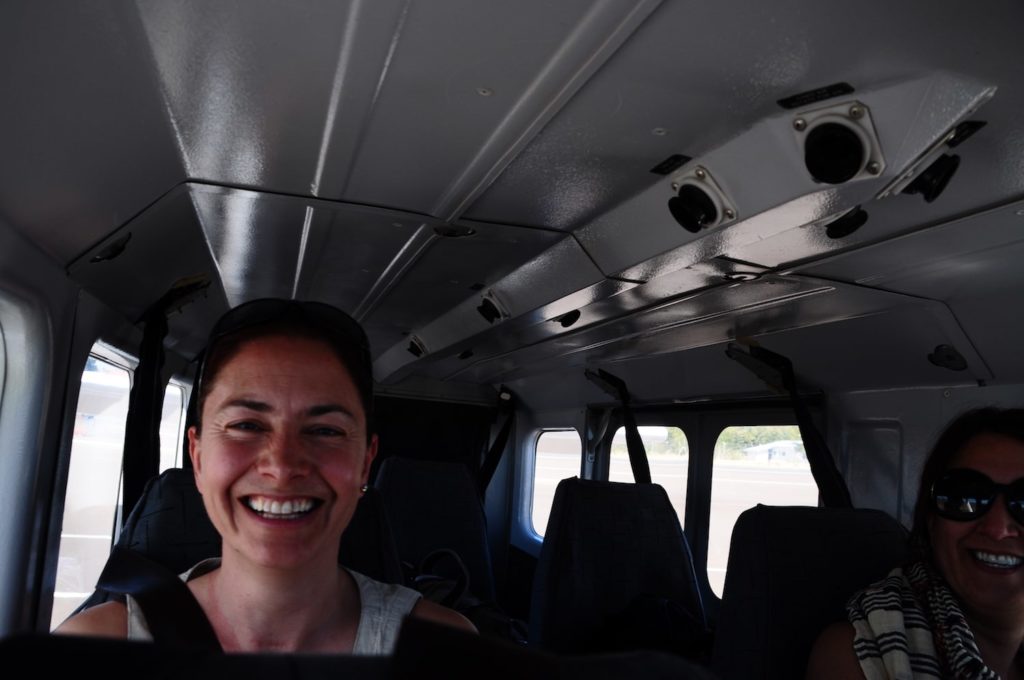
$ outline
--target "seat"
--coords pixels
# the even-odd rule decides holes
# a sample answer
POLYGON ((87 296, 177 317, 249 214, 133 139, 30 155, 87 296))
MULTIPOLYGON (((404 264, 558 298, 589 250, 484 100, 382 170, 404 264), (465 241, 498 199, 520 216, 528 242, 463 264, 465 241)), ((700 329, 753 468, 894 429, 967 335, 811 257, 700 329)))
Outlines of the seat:
POLYGON ((401 560, 416 567, 431 553, 440 549, 448 549, 457 553, 465 566, 469 591, 482 601, 495 602, 496 594, 485 516, 476 483, 468 468, 462 463, 424 460, 392 456, 382 461, 375 482, 387 512, 401 560))
POLYGON ((675 511, 660 485, 589 481, 575 478, 562 480, 557 487, 534 581, 530 626, 530 642, 557 653, 580 653, 635 649, 660 649, 699 659, 708 650, 707 619, 697 583, 691 552, 675 511))
MULTIPOLYGON (((116 545, 141 554, 176 573, 182 573, 201 560, 221 555, 221 539, 208 517, 191 470, 173 468, 150 480, 137 504, 127 519, 116 545)), ((347 567, 377 580, 390 583, 403 583, 403 572, 379 495, 371 488, 362 498, 348 527, 343 535, 339 551, 339 562, 347 567)), ((109 600, 112 596, 98 589, 77 609, 75 613, 109 600)))
POLYGON ((711 667, 724 680, 777 679, 803 677, 810 650, 818 634, 828 624, 845 619, 844 604, 853 593, 881 577, 908 558, 907 532, 901 524, 882 511, 866 509, 790 507, 770 507, 759 505, 741 514, 733 530, 722 603, 720 607, 711 667))

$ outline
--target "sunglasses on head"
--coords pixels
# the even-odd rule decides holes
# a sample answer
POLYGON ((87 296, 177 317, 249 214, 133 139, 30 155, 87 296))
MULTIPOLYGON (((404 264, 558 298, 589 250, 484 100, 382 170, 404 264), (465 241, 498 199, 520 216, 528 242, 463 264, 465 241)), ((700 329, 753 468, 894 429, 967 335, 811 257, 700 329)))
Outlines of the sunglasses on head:
POLYGON ((1018 479, 1008 484, 998 484, 982 473, 974 469, 957 468, 948 470, 933 484, 931 492, 932 506, 937 515, 946 519, 957 521, 972 521, 978 519, 990 510, 998 495, 1002 495, 1009 513, 1017 523, 1024 524, 1024 478, 1018 479))
POLYGON ((300 301, 287 299, 267 298, 250 301, 230 310, 219 319, 211 332, 204 357, 200 367, 197 385, 201 385, 205 371, 206 358, 217 342, 239 331, 267 324, 295 322, 320 329, 340 345, 350 348, 360 366, 349 366, 350 370, 369 369, 371 362, 369 344, 365 331, 351 316, 328 304, 314 301, 300 301))

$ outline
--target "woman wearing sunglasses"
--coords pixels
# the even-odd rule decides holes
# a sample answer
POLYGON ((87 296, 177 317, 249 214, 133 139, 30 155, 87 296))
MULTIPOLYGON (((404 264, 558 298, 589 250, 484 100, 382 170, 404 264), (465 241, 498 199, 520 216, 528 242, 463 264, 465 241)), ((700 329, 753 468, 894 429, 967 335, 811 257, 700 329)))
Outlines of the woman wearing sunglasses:
MULTIPOLYGON (((474 627, 462 615, 425 600, 408 588, 380 583, 338 565, 339 542, 367 485, 378 442, 369 425, 372 406, 372 369, 368 343, 362 328, 345 313, 324 304, 269 299, 250 302, 228 312, 213 328, 197 380, 198 412, 196 425, 189 430, 189 442, 196 482, 211 520, 223 539, 222 559, 204 561, 182 576, 209 621, 224 651, 352 652, 359 654, 385 654, 392 651, 401 622, 407 614, 470 630, 474 627)), ((151 640, 144 612, 130 597, 126 605, 112 601, 85 611, 64 624, 59 632, 151 640)))
POLYGON ((915 560, 852 598, 847 607, 850 623, 837 624, 825 630, 814 647, 808 669, 808 678, 907 679, 911 678, 1004 679, 1024 677, 1024 489, 1024 410, 982 409, 962 415, 941 435, 923 470, 911 537, 915 560))

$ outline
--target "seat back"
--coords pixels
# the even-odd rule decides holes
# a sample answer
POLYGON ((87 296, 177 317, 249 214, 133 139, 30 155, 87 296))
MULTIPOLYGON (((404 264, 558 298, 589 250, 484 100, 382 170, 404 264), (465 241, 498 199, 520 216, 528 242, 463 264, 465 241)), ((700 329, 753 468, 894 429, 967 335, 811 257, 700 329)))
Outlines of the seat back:
MULTIPOLYGON (((221 538, 208 517, 192 471, 174 468, 166 471, 148 482, 140 499, 127 518, 117 544, 140 554, 176 573, 181 573, 203 559, 221 556, 221 538)), ((383 582, 402 583, 403 574, 388 523, 378 495, 371 488, 360 501, 351 522, 343 535, 339 552, 339 562, 349 568, 383 582)), ((96 590, 74 613, 111 599, 106 591, 96 590)))
POLYGON ((675 511, 662 487, 655 484, 634 484, 573 479, 562 480, 557 487, 534 581, 530 626, 530 642, 559 653, 607 651, 611 648, 667 648, 693 655, 693 651, 706 644, 706 616, 696 580, 692 556, 675 511), (673 640, 655 639, 664 632, 665 625, 669 623, 677 635, 673 640))
POLYGON ((494 602, 496 598, 494 579, 485 516, 476 483, 468 468, 462 463, 424 460, 392 456, 382 462, 375 481, 388 514, 401 560, 413 566, 419 565, 428 554, 440 549, 450 549, 458 554, 466 568, 469 591, 482 600, 494 602))
POLYGON ((882 511, 863 509, 792 507, 757 506, 743 513, 735 525, 732 536, 723 598, 719 612, 711 667, 723 680, 792 678, 804 676, 809 653, 818 634, 828 624, 845 619, 845 601, 858 590, 880 578, 908 558, 907 531, 894 519, 882 511))

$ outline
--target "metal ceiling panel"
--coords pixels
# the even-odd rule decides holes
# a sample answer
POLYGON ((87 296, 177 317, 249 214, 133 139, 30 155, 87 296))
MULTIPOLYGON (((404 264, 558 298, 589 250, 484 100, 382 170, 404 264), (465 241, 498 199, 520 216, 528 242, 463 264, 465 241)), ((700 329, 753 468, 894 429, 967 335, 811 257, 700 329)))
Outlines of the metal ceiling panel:
MULTIPOLYGON (((1017 27, 1024 23, 1024 5, 1008 0, 987 5, 984 10, 957 2, 931 3, 925 13, 914 3, 896 4, 878 0, 856 3, 816 2, 751 3, 745 0, 728 0, 712 3, 664 2, 648 20, 466 214, 476 218, 575 230, 649 185, 651 168, 675 154, 698 157, 762 118, 780 110, 775 100, 834 83, 847 81, 857 89, 945 69, 986 82, 1004 84, 1020 82, 1020 60, 1006 57, 1020 52, 1017 27)), ((1000 186, 1023 186, 1017 163, 1024 125, 1019 116, 1020 93, 1007 91, 984 118, 999 124, 1003 135, 986 174, 1000 186)), ((994 185, 990 182, 983 195, 991 198, 994 185)))
POLYGON ((134 8, 130 3, 39 2, 15 0, 4 3, 0 21, 0 149, 0 216, 65 266, 185 178, 182 160, 167 119, 166 109, 134 8))
POLYGON ((334 2, 326 0, 284 5, 264 0, 230 0, 213 3, 196 0, 176 2, 139 1, 139 12, 165 94, 172 122, 190 178, 306 195, 334 195, 346 181, 352 159, 373 108, 375 91, 386 68, 390 48, 407 3, 400 0, 334 2), (331 158, 337 158, 339 167, 327 170, 331 158), (326 178, 332 189, 321 186, 326 178))
MULTIPOLYGON (((515 378, 570 366, 602 365, 606 363, 675 352, 719 343, 738 338, 756 338, 792 330, 792 337, 802 338, 809 328, 867 317, 883 318, 878 327, 895 322, 901 325, 896 334, 909 347, 920 347, 930 353, 938 344, 953 344, 967 360, 970 371, 960 377, 960 381, 992 378, 991 372, 944 305, 890 293, 801 277, 768 276, 751 282, 725 285, 703 291, 629 317, 623 317, 557 337, 550 341, 475 364, 457 376, 469 381, 506 382, 515 378), (901 321, 913 318, 912 324, 901 321)), ((899 369, 899 363, 886 361, 883 366, 873 366, 872 380, 906 379, 916 381, 925 378, 899 369)), ((803 343, 796 346, 801 356, 819 353, 820 345, 803 343)), ((850 346, 849 337, 858 337, 858 343, 870 341, 867 337, 849 335, 838 347, 850 346)), ((855 382, 854 375, 843 375, 855 382)))
POLYGON ((374 370, 378 380, 396 381, 408 375, 411 365, 424 354, 430 358, 451 356, 468 348, 481 337, 493 338, 497 333, 515 337, 517 330, 542 323, 555 314, 562 314, 633 285, 605 280, 573 238, 554 232, 538 232, 534 230, 519 230, 526 234, 543 234, 544 239, 559 239, 553 245, 547 240, 543 245, 550 246, 510 273, 419 327, 411 327, 408 331, 420 345, 420 351, 410 352, 410 337, 385 350, 376 360, 374 370), (485 298, 493 305, 497 316, 488 320, 482 312, 485 298))
POLYGON ((447 2, 410 3, 386 76, 382 80, 354 173, 341 198, 359 202, 399 206, 453 220, 506 166, 521 149, 638 26, 661 1, 631 2, 571 0, 554 3, 538 0, 510 3, 497 0, 455 0, 447 2))
POLYGON ((415 332, 465 301, 478 298, 481 290, 487 289, 551 247, 565 236, 557 232, 480 223, 461 223, 453 232, 473 231, 471 235, 456 237, 442 237, 432 231, 414 266, 410 267, 366 318, 369 326, 384 327, 405 335, 415 332))
POLYGON ((228 308, 228 302, 221 284, 217 266, 208 247, 187 186, 181 184, 155 204, 71 264, 68 269, 69 276, 100 300, 119 312, 132 324, 139 322, 146 310, 178 283, 187 280, 204 280, 210 283, 201 301, 186 308, 184 315, 172 314, 169 319, 168 347, 189 358, 202 349, 209 329, 217 317, 228 308))

